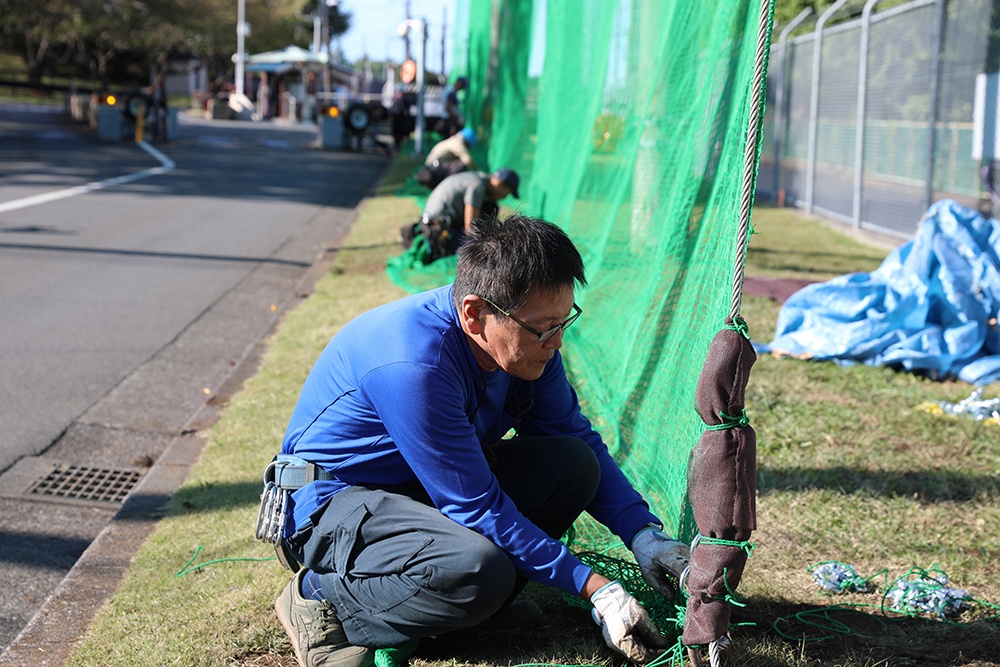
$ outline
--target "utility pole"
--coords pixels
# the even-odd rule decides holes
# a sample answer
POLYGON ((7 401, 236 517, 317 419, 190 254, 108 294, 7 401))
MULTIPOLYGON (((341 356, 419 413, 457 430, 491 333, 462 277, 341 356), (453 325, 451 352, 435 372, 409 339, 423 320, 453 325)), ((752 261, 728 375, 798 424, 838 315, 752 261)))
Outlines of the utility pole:
POLYGON ((340 0, 322 0, 321 4, 322 20, 322 28, 321 32, 322 46, 322 52, 326 57, 326 62, 324 63, 322 83, 323 87, 323 92, 328 95, 331 91, 331 77, 330 70, 331 66, 330 49, 329 18, 330 7, 337 7, 340 0))
MULTIPOLYGON (((405 52, 404 60, 411 60, 411 50, 409 34, 408 33, 404 36, 405 52)), ((411 12, 411 0, 406 0, 405 11, 405 21, 408 22, 412 19, 411 12)))
POLYGON ((425 120, 424 100, 425 92, 425 69, 427 26, 425 19, 408 19, 398 26, 397 31, 398 35, 408 40, 410 30, 414 30, 420 43, 416 62, 417 114, 415 128, 415 154, 422 155, 423 147, 423 135, 425 120))
POLYGON ((244 92, 245 74, 244 68, 245 62, 245 38, 248 32, 245 17, 245 0, 239 0, 238 5, 237 36, 237 53, 235 59, 235 91, 238 98, 243 96, 244 92))
POLYGON ((442 77, 444 77, 447 82, 446 61, 445 49, 446 45, 447 21, 447 7, 442 7, 442 17, 441 48, 441 69, 440 69, 442 77))

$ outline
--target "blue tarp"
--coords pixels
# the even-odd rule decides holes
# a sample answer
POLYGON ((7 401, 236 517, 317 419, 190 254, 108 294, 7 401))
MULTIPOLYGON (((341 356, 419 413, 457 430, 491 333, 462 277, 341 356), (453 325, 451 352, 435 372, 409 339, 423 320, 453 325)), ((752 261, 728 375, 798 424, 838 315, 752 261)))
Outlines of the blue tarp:
POLYGON ((789 354, 819 360, 897 367, 940 380, 956 378, 978 386, 1000 381, 1000 327, 997 322, 1000 305, 1000 223, 947 199, 934 204, 924 215, 917 237, 892 251, 875 272, 850 274, 803 288, 789 297, 780 310, 774 338, 769 344, 756 344, 757 351, 789 354))

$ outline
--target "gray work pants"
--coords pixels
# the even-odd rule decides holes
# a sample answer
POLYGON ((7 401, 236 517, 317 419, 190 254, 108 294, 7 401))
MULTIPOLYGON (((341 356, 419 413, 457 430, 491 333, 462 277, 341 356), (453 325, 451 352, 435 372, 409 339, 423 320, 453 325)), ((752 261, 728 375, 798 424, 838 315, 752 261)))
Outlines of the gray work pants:
MULTIPOLYGON (((510 557, 487 538, 450 520, 432 506, 422 489, 402 493, 354 486, 340 491, 313 518, 314 524, 289 537, 288 544, 303 565, 319 573, 323 589, 352 645, 376 648, 399 646, 411 640, 477 625, 499 611, 518 593, 527 581, 516 573, 510 557)), ((601 476, 596 456, 586 443, 574 437, 515 437, 496 446, 494 472, 501 487, 525 517, 551 536, 559 538, 593 500, 601 476)))

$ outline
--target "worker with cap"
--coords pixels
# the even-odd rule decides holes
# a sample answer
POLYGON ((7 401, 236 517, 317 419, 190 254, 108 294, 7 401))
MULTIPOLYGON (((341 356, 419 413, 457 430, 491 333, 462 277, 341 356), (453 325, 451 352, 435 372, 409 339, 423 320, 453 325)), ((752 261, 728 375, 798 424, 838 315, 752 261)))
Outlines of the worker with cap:
POLYGON ((425 160, 424 167, 420 169, 417 175, 417 180, 431 189, 435 188, 440 182, 449 176, 465 171, 476 170, 476 164, 469 150, 477 144, 477 133, 471 128, 464 128, 461 132, 440 141, 432 147, 425 160))
POLYGON ((404 247, 409 247, 418 234, 428 242, 429 254, 423 259, 426 263, 454 254, 471 228, 474 221, 479 218, 496 218, 499 208, 498 202, 510 195, 519 198, 519 177, 516 171, 509 168, 500 168, 489 174, 479 171, 466 171, 445 178, 432 191, 427 200, 421 217, 408 232, 405 226, 401 234, 404 247))
POLYGON ((467 89, 469 85, 468 79, 463 76, 459 76, 452 85, 446 86, 442 92, 442 97, 445 111, 444 130, 441 134, 448 136, 455 135, 465 124, 465 118, 461 111, 458 96, 458 92, 467 89))
POLYGON ((499 202, 509 195, 519 198, 519 177, 516 171, 509 168, 500 168, 489 174, 478 171, 464 172, 447 177, 432 191, 428 198, 423 211, 423 218, 443 217, 448 219, 454 233, 460 236, 468 232, 471 228, 472 222, 483 214, 495 216, 499 202))

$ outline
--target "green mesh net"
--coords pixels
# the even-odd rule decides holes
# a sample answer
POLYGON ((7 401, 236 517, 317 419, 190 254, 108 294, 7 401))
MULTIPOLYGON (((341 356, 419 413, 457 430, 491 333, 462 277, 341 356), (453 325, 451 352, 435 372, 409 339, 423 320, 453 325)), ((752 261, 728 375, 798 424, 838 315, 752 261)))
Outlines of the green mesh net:
MULTIPOLYGON (((566 1, 524 0, 458 0, 453 75, 470 77, 462 106, 486 153, 480 168, 511 167, 520 173, 522 199, 501 202, 558 224, 568 232, 584 255, 590 287, 576 297, 585 314, 567 334, 563 352, 584 406, 630 479, 642 491, 671 533, 690 539, 695 531, 686 497, 687 461, 704 427, 693 407, 694 391, 709 344, 729 315, 746 245, 739 238, 749 119, 760 111, 750 103, 759 33, 769 35, 770 19, 761 33, 761 0, 566 1)), ((413 292, 448 283, 453 276, 454 262, 441 261, 425 267, 405 255, 392 261, 388 272, 396 283, 413 292)), ((584 520, 575 531, 579 546, 607 545, 608 535, 584 520)))

